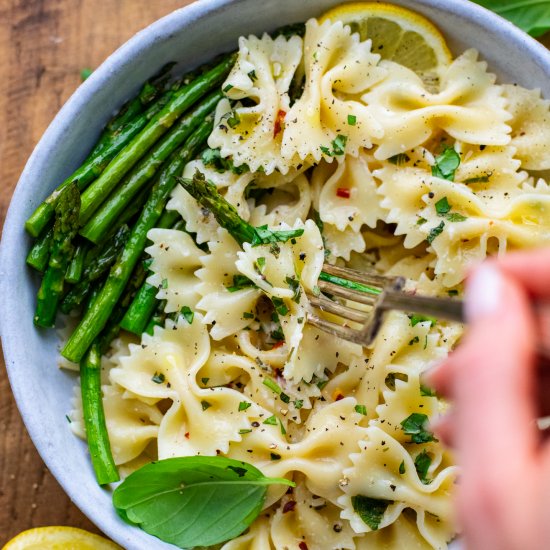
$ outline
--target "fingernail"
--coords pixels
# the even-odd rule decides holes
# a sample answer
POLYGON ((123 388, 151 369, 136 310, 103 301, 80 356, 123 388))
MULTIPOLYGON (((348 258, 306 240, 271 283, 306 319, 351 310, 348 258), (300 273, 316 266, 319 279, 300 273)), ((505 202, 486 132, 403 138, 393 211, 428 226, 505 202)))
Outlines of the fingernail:
POLYGON ((503 291, 504 285, 503 278, 498 269, 489 264, 483 264, 476 269, 468 280, 466 288, 465 315, 469 322, 478 320, 487 316, 495 315, 500 309, 503 302, 503 291))

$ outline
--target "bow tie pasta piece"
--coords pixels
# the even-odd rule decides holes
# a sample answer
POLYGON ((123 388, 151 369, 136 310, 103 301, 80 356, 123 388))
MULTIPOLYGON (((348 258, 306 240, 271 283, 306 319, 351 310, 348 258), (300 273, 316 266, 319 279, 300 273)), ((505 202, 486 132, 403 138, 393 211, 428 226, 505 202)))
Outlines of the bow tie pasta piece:
POLYGON ((351 34, 350 28, 339 22, 332 24, 328 21, 320 25, 315 19, 307 21, 304 45, 305 87, 302 95, 286 114, 282 142, 282 153, 285 158, 292 159, 297 155, 302 160, 313 160, 317 162, 322 158, 330 162, 336 156, 342 156, 345 152, 356 156, 360 147, 371 147, 373 137, 382 138, 383 132, 378 122, 358 99, 360 94, 386 77, 386 71, 378 66, 380 56, 371 52, 371 40, 361 42, 358 34, 351 34))
POLYGON ((196 306, 198 310, 202 310, 205 315, 204 319, 206 324, 211 324, 210 335, 214 340, 220 340, 245 328, 254 320, 256 303, 261 293, 250 284, 245 285, 241 288, 235 284, 240 274, 235 264, 240 249, 236 242, 225 229, 218 228, 216 240, 209 241, 209 253, 201 256, 200 261, 203 266, 194 273, 199 280, 195 290, 201 297, 196 306))
POLYGON ((361 97, 370 112, 382 126, 384 130, 383 138, 374 142, 379 145, 374 157, 383 160, 407 151, 427 141, 437 129, 445 130, 453 138, 467 143, 489 145, 507 145, 510 141, 510 128, 506 123, 512 116, 505 110, 506 100, 502 95, 502 87, 495 85, 495 76, 487 72, 487 63, 477 61, 477 51, 469 50, 455 60, 444 75, 439 93, 433 94, 427 91, 421 80, 413 71, 389 61, 383 61, 380 65, 388 69, 389 76, 381 83, 375 86, 361 97))
POLYGON ((376 227, 377 222, 385 217, 385 212, 380 209, 376 183, 369 169, 367 155, 361 151, 356 158, 348 156, 334 168, 334 164, 329 164, 322 161, 314 170, 311 181, 315 198, 314 203, 322 222, 333 225, 337 230, 343 232, 348 228, 357 234, 363 225, 367 225, 372 228, 376 227))
POLYGON ((269 514, 259 516, 252 524, 246 533, 224 544, 220 550, 271 550, 272 548, 270 541, 270 514, 269 514))
POLYGON ((178 312, 185 306, 193 308, 201 297, 196 289, 198 282, 194 274, 201 264, 199 259, 203 253, 195 244, 190 235, 182 231, 156 228, 149 231, 148 238, 154 243, 145 250, 152 258, 150 269, 153 273, 146 281, 159 289, 156 297, 160 300, 166 300, 165 313, 178 312))
POLYGON ((430 482, 420 478, 418 456, 424 451, 430 461, 430 447, 413 449, 414 457, 396 440, 377 427, 367 428, 367 437, 359 443, 361 451, 350 456, 353 466, 344 471, 346 482, 343 488, 346 494, 338 499, 338 503, 343 509, 342 518, 349 520, 354 531, 358 533, 367 533, 384 528, 396 521, 407 507, 416 511, 418 530, 433 548, 444 548, 454 532, 453 513, 451 497, 455 480, 457 476, 457 468, 453 466, 439 465, 440 472, 435 472, 433 465, 426 470, 430 478, 430 482))
POLYGON ((516 156, 521 162, 523 168, 530 170, 550 170, 550 101, 542 99, 539 90, 527 90, 518 86, 510 85, 503 85, 504 96, 508 101, 507 109, 513 117, 509 123, 512 128, 512 145, 517 149, 516 156))
POLYGON ((302 56, 302 38, 293 35, 290 39, 280 36, 274 40, 265 34, 260 39, 254 36, 240 37, 238 60, 222 87, 230 100, 248 100, 233 107, 228 99, 221 100, 216 110, 215 125, 208 141, 209 146, 213 148, 219 147, 223 157, 232 156, 235 165, 246 164, 254 172, 261 168, 268 174, 276 170, 285 173, 299 162, 281 156, 281 129, 290 104, 288 93, 289 87, 302 56))

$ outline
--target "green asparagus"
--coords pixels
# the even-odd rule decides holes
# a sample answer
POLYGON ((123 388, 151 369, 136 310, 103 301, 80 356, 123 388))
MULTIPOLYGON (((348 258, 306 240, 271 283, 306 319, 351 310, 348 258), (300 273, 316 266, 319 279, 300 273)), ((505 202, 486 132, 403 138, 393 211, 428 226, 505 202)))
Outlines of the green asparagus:
POLYGON ((36 309, 34 319, 35 326, 50 327, 54 326, 59 299, 63 291, 65 274, 74 250, 73 239, 78 229, 78 221, 80 202, 80 196, 77 185, 73 183, 67 186, 60 195, 55 210, 56 217, 54 225, 51 252, 47 269, 38 293, 36 309))
POLYGON ((82 242, 76 245, 76 250, 67 270, 65 277, 65 279, 68 283, 75 284, 79 282, 81 278, 83 271, 85 258, 87 254, 89 247, 86 242, 82 242))
POLYGON ((97 343, 92 345, 87 354, 80 363, 80 370, 81 390, 84 420, 89 451, 98 483, 102 485, 118 481, 119 477, 115 463, 112 455, 103 407, 101 385, 101 353, 97 343))
POLYGON ((87 239, 95 243, 101 241, 109 230, 126 208, 136 194, 155 174, 158 168, 175 149, 181 145, 184 141, 208 114, 212 111, 223 96, 222 92, 215 91, 198 105, 192 112, 180 119, 166 136, 154 146, 125 179, 122 183, 101 206, 80 232, 87 239))
POLYGON ((175 93, 174 97, 161 112, 154 116, 148 124, 132 142, 117 155, 97 180, 85 190, 82 196, 82 203, 80 219, 81 226, 86 224, 94 213, 108 196, 121 179, 159 138, 163 136, 166 132, 187 109, 223 80, 230 70, 234 63, 235 57, 231 55, 218 65, 175 93))
POLYGON ((53 238, 53 226, 41 236, 35 243, 29 252, 26 259, 27 264, 40 272, 44 272, 48 264, 50 250, 53 238))
POLYGON ((62 350, 62 355, 71 361, 79 362, 105 326, 125 288, 135 266, 142 254, 147 242, 147 232, 153 228, 161 216, 170 194, 176 184, 176 177, 180 175, 186 163, 193 158, 204 144, 212 129, 213 123, 213 117, 209 116, 203 122, 199 128, 191 135, 182 148, 173 153, 165 163, 152 189, 150 196, 133 229, 126 245, 120 257, 111 270, 106 282, 97 298, 85 314, 62 350))

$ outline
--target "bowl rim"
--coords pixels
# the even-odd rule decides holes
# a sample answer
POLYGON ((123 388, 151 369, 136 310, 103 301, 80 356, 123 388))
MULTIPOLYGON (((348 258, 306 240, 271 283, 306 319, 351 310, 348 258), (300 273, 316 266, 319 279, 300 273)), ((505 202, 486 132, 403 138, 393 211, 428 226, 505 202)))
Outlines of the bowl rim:
MULTIPOLYGON (((14 252, 11 245, 17 238, 21 228, 14 227, 13 222, 30 176, 36 166, 41 164, 51 145, 75 116, 80 106, 88 101, 111 78, 117 79, 117 69, 153 46, 157 37, 165 37, 198 19, 207 17, 231 5, 243 3, 248 0, 200 0, 171 12, 142 29, 108 56, 86 81, 79 86, 59 110, 37 144, 25 165, 11 198, 4 222, 0 244, 0 331, 7 374, 18 409, 31 439, 42 459, 70 499, 86 516, 114 541, 124 544, 128 542, 120 533, 120 525, 118 521, 87 505, 86 499, 65 473, 58 455, 40 441, 39 433, 41 429, 33 414, 33 404, 25 398, 24 384, 18 379, 16 366, 19 353, 20 343, 10 337, 9 325, 18 319, 8 306, 11 298, 10 268, 13 264, 12 258, 21 251, 14 252)), ((461 18, 470 20, 482 29, 496 33, 518 45, 522 45, 536 63, 543 69, 546 76, 550 78, 550 51, 544 46, 505 19, 469 0, 414 0, 419 8, 440 10, 461 18)), ((311 7, 315 7, 315 0, 311 0, 311 7)))

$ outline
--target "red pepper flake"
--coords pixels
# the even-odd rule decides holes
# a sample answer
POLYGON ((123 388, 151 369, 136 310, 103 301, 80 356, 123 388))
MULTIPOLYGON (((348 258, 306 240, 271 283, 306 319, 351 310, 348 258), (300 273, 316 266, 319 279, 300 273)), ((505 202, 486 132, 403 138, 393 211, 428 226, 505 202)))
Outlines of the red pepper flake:
POLYGON ((271 349, 277 349, 283 346, 284 345, 284 341, 282 340, 277 342, 276 342, 271 349))
POLYGON ((279 110, 275 121, 274 132, 274 137, 275 137, 281 132, 283 123, 286 116, 286 112, 281 110, 279 110))
POLYGON ((185 438, 189 439, 190 437, 190 433, 188 432, 185 433, 185 438))
POLYGON ((343 198, 349 199, 351 195, 351 192, 349 188, 338 188, 336 194, 338 197, 343 198))
POLYGON ((308 550, 308 546, 307 546, 306 542, 303 541, 299 543, 299 546, 300 550, 308 550))
POLYGON ((296 502, 292 500, 286 502, 283 508, 283 514, 293 511, 296 505, 296 502))
POLYGON ((340 393, 339 392, 336 396, 335 401, 338 401, 344 398, 344 397, 345 396, 340 393))

